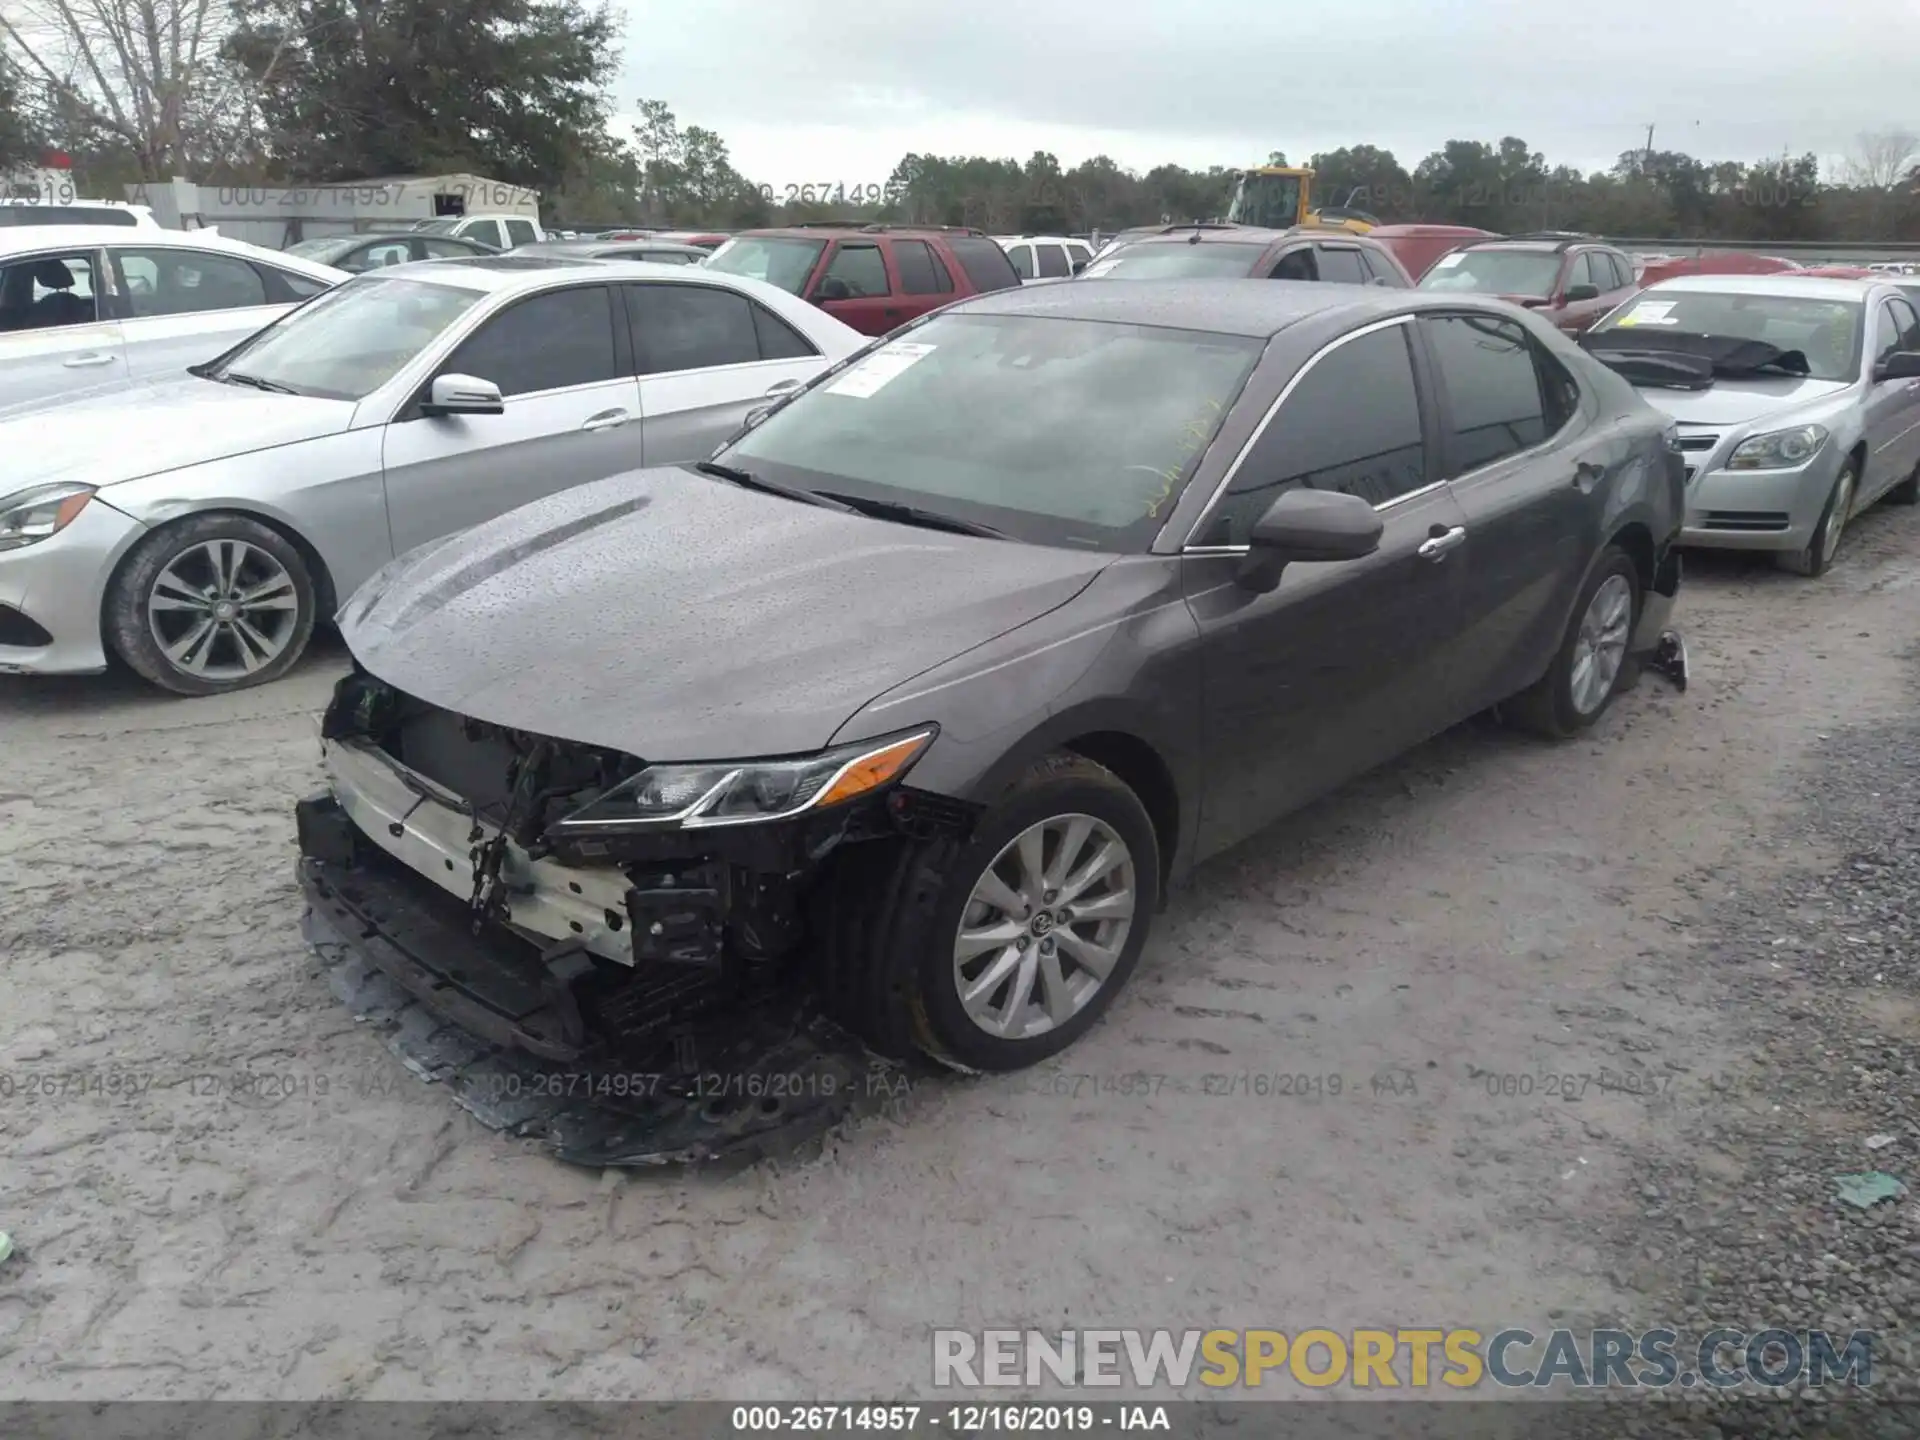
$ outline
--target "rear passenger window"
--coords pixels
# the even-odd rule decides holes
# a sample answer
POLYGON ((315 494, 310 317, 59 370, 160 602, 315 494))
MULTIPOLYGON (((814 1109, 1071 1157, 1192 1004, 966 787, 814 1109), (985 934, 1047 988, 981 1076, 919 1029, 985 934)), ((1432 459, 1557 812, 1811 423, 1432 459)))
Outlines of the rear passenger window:
POLYGON ((1038 273, 1041 278, 1060 278, 1068 276, 1071 272, 1065 248, 1057 244, 1042 244, 1034 247, 1038 257, 1038 273))
POLYGON ((1448 401, 1448 477, 1456 477, 1542 443, 1558 425, 1550 422, 1533 347, 1519 324, 1492 315, 1426 317, 1421 323, 1431 345, 1448 401))
POLYGON ((732 291, 702 285, 665 283, 623 286, 640 374, 657 374, 760 361, 761 349, 750 301, 732 291))
POLYGON ((1009 247, 1006 253, 1017 276, 1022 280, 1035 278, 1034 257, 1033 246, 1022 244, 1009 247))
POLYGON ((904 293, 914 295, 941 293, 951 288, 950 280, 944 287, 940 282, 942 275, 936 272, 937 257, 933 253, 930 246, 924 241, 902 239, 893 242, 895 262, 904 293))
POLYGON ((1320 277, 1322 281, 1339 283, 1364 284, 1369 278, 1363 269, 1358 248, 1336 247, 1322 247, 1319 255, 1320 277))
POLYGON ((995 240, 978 236, 955 236, 948 243, 975 290, 984 292, 1007 288, 1021 283, 1007 255, 995 240))
POLYGON ((890 292, 884 261, 877 245, 871 243, 843 244, 836 249, 822 282, 837 280, 845 284, 849 293, 841 298, 867 298, 887 296, 890 292))
POLYGON ((1356 494, 1377 506, 1423 487, 1426 482, 1421 418, 1404 325, 1395 325, 1348 341, 1322 353, 1293 390, 1242 463, 1219 507, 1195 543, 1206 545, 1245 545, 1254 525, 1280 495, 1299 487, 1356 494))
POLYGON ((1281 280, 1315 281, 1319 278, 1311 246, 1304 246, 1282 256, 1271 272, 1270 278, 1281 280))

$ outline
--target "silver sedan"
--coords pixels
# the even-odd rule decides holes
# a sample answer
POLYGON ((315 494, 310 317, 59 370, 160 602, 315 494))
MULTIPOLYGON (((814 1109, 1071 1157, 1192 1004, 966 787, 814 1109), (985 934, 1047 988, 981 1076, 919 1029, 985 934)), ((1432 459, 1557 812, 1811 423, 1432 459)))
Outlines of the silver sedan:
POLYGON ((86 673, 105 669, 110 651, 158 687, 196 696, 258 684, 283 674, 305 649, 315 624, 392 557, 551 493, 627 470, 702 459, 758 409, 866 344, 867 337, 770 284, 691 267, 499 257, 393 266, 352 280, 301 307, 212 361, 148 386, 105 393, 0 419, 0 453, 12 456, 0 505, 0 673, 86 673))

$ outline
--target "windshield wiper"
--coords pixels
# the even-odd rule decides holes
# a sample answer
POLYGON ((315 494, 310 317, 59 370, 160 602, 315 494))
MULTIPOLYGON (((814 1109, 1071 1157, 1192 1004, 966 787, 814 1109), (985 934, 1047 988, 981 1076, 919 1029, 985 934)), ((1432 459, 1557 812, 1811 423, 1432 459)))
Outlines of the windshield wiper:
POLYGON ((245 386, 267 392, 294 395, 300 393, 291 387, 253 375, 230 371, 207 377, 226 383, 245 386))
POLYGON ((832 492, 817 492, 826 498, 840 503, 846 508, 874 517, 955 533, 998 539, 1008 539, 1005 532, 983 523, 959 518, 898 502, 845 495, 832 492))
POLYGON ((723 479, 742 487, 809 504, 857 514, 856 507, 835 497, 828 497, 816 492, 775 482, 743 469, 708 460, 693 463, 692 468, 701 473, 723 479))

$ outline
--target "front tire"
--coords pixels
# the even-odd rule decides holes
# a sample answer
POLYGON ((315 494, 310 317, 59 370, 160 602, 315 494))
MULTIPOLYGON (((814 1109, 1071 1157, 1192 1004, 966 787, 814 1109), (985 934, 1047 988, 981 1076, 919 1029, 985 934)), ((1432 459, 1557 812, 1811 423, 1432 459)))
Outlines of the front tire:
POLYGON ((824 973, 830 1008, 877 1051, 899 1059, 915 1049, 953 1069, 1003 1072, 1031 1066, 1066 1049, 1104 1014, 1135 968, 1159 903, 1161 860, 1153 824, 1137 796, 1114 773, 1083 757, 1059 752, 1036 763, 980 821, 967 840, 867 846, 847 855, 831 883, 824 973))
POLYGON ((1849 459, 1843 467, 1811 536, 1808 545, 1797 551, 1777 553, 1776 562, 1781 569, 1806 578, 1818 578, 1826 573, 1837 557, 1842 537, 1856 498, 1859 469, 1857 460, 1849 459))
POLYGON ((1607 547, 1579 593, 1566 634, 1546 672, 1536 683, 1502 706, 1504 715, 1522 728, 1550 738, 1566 738, 1592 727, 1626 686, 1634 671, 1627 653, 1643 607, 1639 572, 1632 558, 1618 546, 1607 547))
POLYGON ((109 586, 104 617, 107 637, 120 658, 150 683, 180 695, 205 696, 267 683, 286 673, 304 653, 316 622, 316 587, 300 551, 278 532, 243 516, 227 513, 195 516, 157 530, 134 547, 109 586))

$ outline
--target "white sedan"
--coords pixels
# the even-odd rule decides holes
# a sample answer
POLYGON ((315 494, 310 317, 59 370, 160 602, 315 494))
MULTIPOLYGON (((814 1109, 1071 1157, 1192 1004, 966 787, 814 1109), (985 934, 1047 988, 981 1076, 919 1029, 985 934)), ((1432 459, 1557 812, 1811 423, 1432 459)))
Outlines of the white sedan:
POLYGON ((204 231, 94 225, 0 227, 0 409, 177 372, 213 357, 293 307, 349 278, 341 270, 204 231))
POLYGON ((152 683, 180 694, 212 694, 274 679, 295 663, 318 621, 394 556, 551 493, 628 470, 703 460, 749 417, 868 343, 867 337, 777 287, 699 267, 491 256, 390 266, 350 280, 191 372, 0 419, 0 454, 8 457, 0 492, 0 674, 102 671, 111 650, 152 683))

